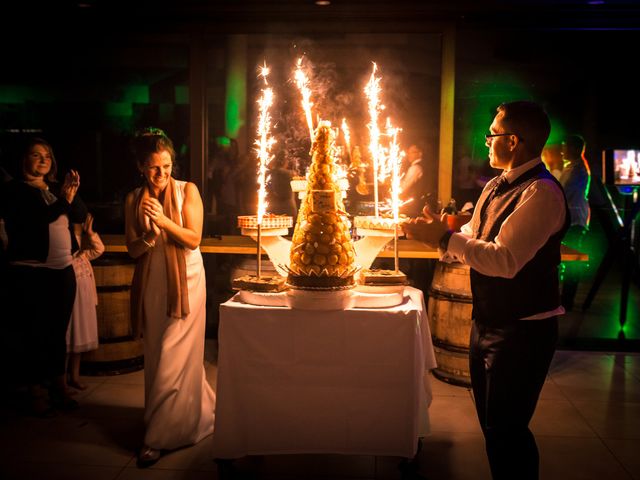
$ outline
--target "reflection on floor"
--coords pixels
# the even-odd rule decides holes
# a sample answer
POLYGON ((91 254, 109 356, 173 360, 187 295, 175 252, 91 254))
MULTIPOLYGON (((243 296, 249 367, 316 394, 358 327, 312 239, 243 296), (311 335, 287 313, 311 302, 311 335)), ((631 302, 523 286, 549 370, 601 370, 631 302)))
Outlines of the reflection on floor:
MULTIPOLYGON (((490 476, 483 448, 483 440, 476 421, 471 391, 430 378, 435 396, 430 411, 432 434, 425 438, 422 450, 412 464, 405 465, 399 457, 320 455, 292 455, 249 457, 237 460, 231 466, 219 470, 211 454, 211 436, 193 447, 168 454, 149 470, 138 470, 135 465, 135 452, 142 435, 143 371, 123 375, 104 377, 83 377, 91 388, 77 395, 81 409, 45 420, 23 416, 5 399, 0 411, 0 479, 119 479, 210 479, 220 478, 267 479, 324 479, 343 478, 378 479, 423 478, 431 480, 488 480, 490 476)), ((541 478, 548 480, 608 479, 613 480, 640 480, 640 354, 630 353, 583 352, 559 350, 556 355, 532 424, 541 454, 541 478)), ((216 342, 207 339, 206 364, 208 379, 215 387, 216 375, 216 342)))

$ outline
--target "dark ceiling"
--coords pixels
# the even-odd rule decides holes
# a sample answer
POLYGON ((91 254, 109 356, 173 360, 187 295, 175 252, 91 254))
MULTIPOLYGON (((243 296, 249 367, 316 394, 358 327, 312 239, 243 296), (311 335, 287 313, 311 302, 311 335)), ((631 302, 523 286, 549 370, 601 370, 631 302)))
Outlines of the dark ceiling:
POLYGON ((408 0, 331 0, 329 5, 317 5, 315 0, 159 0, 155 1, 117 0, 85 0, 67 1, 53 0, 35 7, 30 1, 17 3, 12 7, 4 6, 5 13, 13 12, 24 22, 41 20, 46 24, 100 26, 115 29, 146 31, 161 29, 172 31, 199 28, 208 31, 214 30, 226 33, 250 31, 299 30, 304 29, 338 31, 384 30, 389 31, 418 30, 426 23, 452 23, 459 27, 529 28, 640 29, 640 0, 634 0, 464 0, 460 1, 408 0))

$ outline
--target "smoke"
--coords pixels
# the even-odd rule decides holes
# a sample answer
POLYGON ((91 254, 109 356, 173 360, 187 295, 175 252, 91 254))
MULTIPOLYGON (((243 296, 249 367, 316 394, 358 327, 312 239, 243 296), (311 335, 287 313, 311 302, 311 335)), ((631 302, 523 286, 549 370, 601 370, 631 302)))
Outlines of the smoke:
MULTIPOLYGON (((364 36, 360 39, 350 37, 347 47, 342 39, 323 38, 319 39, 269 36, 266 40, 267 45, 256 58, 259 65, 264 58, 271 68, 270 85, 274 88, 276 100, 272 108, 273 132, 277 142, 274 148, 283 154, 290 166, 299 175, 303 175, 311 161, 310 152, 311 142, 299 91, 293 79, 297 62, 302 56, 304 69, 309 79, 313 105, 312 110, 313 124, 317 125, 318 119, 330 121, 333 127, 339 127, 344 117, 350 129, 352 147, 358 145, 364 153, 369 140, 366 124, 369 120, 364 89, 371 73, 372 62, 377 62, 382 90, 381 96, 385 109, 380 116, 382 129, 387 116, 391 117, 394 125, 404 129, 405 113, 410 109, 412 100, 407 83, 413 65, 405 66, 395 47, 387 47, 379 40, 370 48, 362 46, 371 42, 370 36, 364 36)), ((338 147, 344 139, 341 134, 338 139, 338 147)), ((401 147, 406 146, 400 134, 401 147)))

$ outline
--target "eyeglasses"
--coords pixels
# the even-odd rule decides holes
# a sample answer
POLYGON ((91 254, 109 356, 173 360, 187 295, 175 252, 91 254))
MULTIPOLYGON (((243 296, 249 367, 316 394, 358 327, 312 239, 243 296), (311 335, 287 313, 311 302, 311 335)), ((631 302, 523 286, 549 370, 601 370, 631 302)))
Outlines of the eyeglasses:
POLYGON ((520 139, 521 141, 521 139, 517 134, 511 133, 499 133, 495 134, 485 134, 485 138, 487 142, 488 141, 494 138, 494 137, 507 136, 513 135, 520 139))

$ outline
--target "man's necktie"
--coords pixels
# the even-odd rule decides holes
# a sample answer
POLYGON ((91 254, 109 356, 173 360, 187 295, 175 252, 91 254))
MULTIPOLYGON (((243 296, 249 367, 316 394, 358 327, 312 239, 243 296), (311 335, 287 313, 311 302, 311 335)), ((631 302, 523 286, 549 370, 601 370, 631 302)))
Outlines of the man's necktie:
POLYGON ((486 198, 482 206, 481 214, 480 218, 483 223, 485 219, 486 210, 489 205, 496 195, 499 195, 504 192, 508 188, 509 184, 505 175, 501 175, 497 180, 493 186, 489 194, 486 198))

